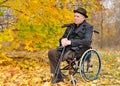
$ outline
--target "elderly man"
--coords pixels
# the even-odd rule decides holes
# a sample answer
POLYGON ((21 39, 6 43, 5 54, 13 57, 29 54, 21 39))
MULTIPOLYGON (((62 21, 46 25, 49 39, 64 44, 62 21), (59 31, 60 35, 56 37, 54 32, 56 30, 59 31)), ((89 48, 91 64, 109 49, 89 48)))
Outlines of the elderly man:
MULTIPOLYGON (((70 58, 75 58, 79 59, 80 57, 91 45, 92 38, 93 26, 91 26, 91 25, 87 23, 85 19, 88 17, 87 14, 86 10, 83 8, 79 8, 75 10, 74 11, 74 23, 71 23, 67 29, 66 30, 62 37, 61 37, 59 42, 60 42, 60 47, 56 48, 58 49, 53 49, 49 50, 48 54, 49 62, 50 60, 50 65, 51 73, 54 75, 56 68, 57 63, 58 65, 58 61, 59 59, 63 48, 61 48, 61 46, 64 47, 65 47, 64 55, 63 56, 62 61, 64 61, 70 58), (71 33, 70 31, 71 29, 71 33), (69 37, 68 35, 69 33, 69 37)), ((63 79, 61 71, 59 71, 59 73, 56 79, 56 81, 54 77, 52 79, 52 83, 55 83, 63 81, 63 79)))

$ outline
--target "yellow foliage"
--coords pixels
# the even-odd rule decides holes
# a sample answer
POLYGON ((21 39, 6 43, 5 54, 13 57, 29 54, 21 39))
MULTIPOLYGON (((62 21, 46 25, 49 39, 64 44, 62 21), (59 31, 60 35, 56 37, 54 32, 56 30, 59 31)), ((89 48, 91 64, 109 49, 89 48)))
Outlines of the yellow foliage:
POLYGON ((5 29, 3 33, 1 31, 0 36, 1 36, 0 39, 1 42, 8 41, 10 42, 14 40, 14 31, 13 33, 12 29, 7 29, 9 30, 5 29))
POLYGON ((26 43, 25 49, 27 49, 29 51, 34 51, 34 48, 30 45, 32 45, 32 41, 28 40, 30 41, 26 41, 25 45, 26 43))
MULTIPOLYGON (((76 1, 77 0, 71 0, 73 1, 67 0, 59 0, 59 2, 56 2, 56 0, 13 0, 9 0, 5 3, 10 7, 10 10, 14 10, 12 12, 18 21, 17 21, 15 25, 16 25, 15 28, 17 28, 18 32, 15 33, 11 30, 6 30, 6 34, 1 34, 0 35, 2 35, 2 38, 0 38, 0 41, 7 41, 11 42, 15 41, 14 43, 17 47, 15 48, 20 47, 20 46, 16 44, 18 42, 19 44, 19 40, 23 44, 25 45, 25 49, 32 51, 44 48, 49 48, 58 46, 58 41, 59 39, 62 35, 64 30, 60 29, 60 25, 61 26, 64 24, 73 22, 74 17, 73 15, 73 11, 72 11, 74 7, 69 9, 71 9, 72 10, 68 10, 67 5, 68 4, 70 3, 74 5, 76 1), (17 38, 17 42, 16 40, 17 38)), ((94 0, 90 1, 88 0, 82 0, 80 4, 84 4, 83 5, 87 3, 87 9, 96 8, 98 7, 99 8, 97 1, 94 0), (87 1, 88 1, 90 2, 88 3, 87 1)), ((13 48, 13 46, 10 47, 13 48)))
POLYGON ((0 50, 2 48, 2 44, 0 44, 0 50))
POLYGON ((12 61, 12 59, 7 57, 5 53, 4 52, 0 52, 0 64, 7 64, 12 61))

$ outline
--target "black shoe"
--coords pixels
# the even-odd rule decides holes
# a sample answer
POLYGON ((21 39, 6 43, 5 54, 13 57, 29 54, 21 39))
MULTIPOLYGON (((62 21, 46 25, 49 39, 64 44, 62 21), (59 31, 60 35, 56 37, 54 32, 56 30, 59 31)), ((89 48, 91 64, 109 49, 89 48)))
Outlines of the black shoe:
POLYGON ((52 78, 52 82, 53 84, 61 82, 65 82, 64 81, 61 74, 60 75, 59 73, 57 78, 55 77, 52 78), (56 80, 55 81, 55 79, 56 79, 56 80))

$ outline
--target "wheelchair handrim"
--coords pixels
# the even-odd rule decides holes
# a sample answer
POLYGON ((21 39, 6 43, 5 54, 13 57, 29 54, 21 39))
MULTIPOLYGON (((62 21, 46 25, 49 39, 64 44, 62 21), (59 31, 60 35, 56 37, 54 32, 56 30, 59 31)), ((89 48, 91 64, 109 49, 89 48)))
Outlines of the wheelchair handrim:
POLYGON ((82 55, 80 63, 80 68, 79 66, 80 70, 80 74, 83 80, 87 81, 91 81, 97 79, 100 73, 101 69, 101 61, 100 56, 97 52, 97 51, 93 49, 90 49, 88 50, 82 55), (92 77, 92 79, 87 77, 84 71, 84 67, 83 69, 84 65, 84 63, 89 54, 88 54, 87 54, 88 52, 91 53, 90 51, 92 51, 96 54, 99 61, 99 68, 97 73, 93 79, 92 77), (87 57, 86 55, 85 57, 86 53, 87 55, 87 57), (84 60, 83 61, 83 59, 84 59, 84 60))

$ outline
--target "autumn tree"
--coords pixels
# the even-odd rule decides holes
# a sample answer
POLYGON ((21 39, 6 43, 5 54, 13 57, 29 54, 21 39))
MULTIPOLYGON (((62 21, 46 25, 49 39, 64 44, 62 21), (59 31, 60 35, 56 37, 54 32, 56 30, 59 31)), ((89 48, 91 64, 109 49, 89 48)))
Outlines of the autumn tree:
POLYGON ((88 12, 89 17, 88 19, 91 23, 91 20, 93 24, 96 23, 93 18, 92 15, 94 15, 96 11, 101 9, 100 0, 61 0, 49 0, 51 1, 44 0, 46 1, 38 0, 33 1, 27 0, 5 0, 6 1, 2 0, 2 5, 9 7, 10 10, 12 10, 12 13, 16 22, 15 24, 15 28, 11 30, 11 33, 8 34, 13 36, 12 37, 11 44, 13 44, 11 47, 11 49, 21 49, 21 45, 24 49, 31 51, 56 47, 58 46, 58 41, 65 29, 60 29, 63 24, 73 22, 73 13, 72 11, 78 6, 80 6, 86 8, 88 12))

